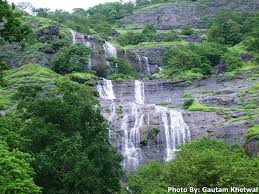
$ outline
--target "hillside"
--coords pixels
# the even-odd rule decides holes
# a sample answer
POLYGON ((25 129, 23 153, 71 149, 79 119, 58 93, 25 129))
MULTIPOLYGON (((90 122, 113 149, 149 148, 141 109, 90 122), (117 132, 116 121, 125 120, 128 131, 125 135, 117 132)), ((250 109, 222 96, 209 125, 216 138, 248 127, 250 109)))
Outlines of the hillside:
POLYGON ((217 192, 229 193, 231 188, 235 186, 237 192, 249 188, 254 193, 258 192, 259 172, 259 54, 259 5, 257 0, 234 1, 190 0, 137 0, 135 4, 131 2, 117 2, 100 4, 86 10, 78 8, 71 13, 61 10, 52 11, 44 8, 31 8, 32 16, 26 12, 26 6, 12 5, 0 0, 0 171, 0 193, 53 194, 145 194, 149 193, 164 194, 179 188, 186 188, 185 193, 192 193, 191 186, 209 193, 218 188, 225 188, 217 192))
POLYGON ((222 11, 233 11, 245 13, 253 13, 257 11, 259 7, 259 2, 256 0, 247 0, 243 1, 239 0, 228 0, 210 1, 208 0, 188 1, 177 0, 172 2, 147 5, 142 8, 137 9, 132 15, 123 18, 119 21, 120 25, 121 25, 127 28, 138 28, 147 24, 153 25, 160 30, 166 30, 174 28, 180 28, 185 26, 189 26, 193 28, 197 28, 202 29, 207 28, 210 21, 218 14, 222 11))

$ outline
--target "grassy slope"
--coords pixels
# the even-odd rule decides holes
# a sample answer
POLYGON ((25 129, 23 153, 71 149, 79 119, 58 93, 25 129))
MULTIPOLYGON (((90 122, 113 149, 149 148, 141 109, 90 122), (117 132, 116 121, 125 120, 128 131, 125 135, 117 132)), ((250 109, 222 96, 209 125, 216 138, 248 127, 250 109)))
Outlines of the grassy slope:
POLYGON ((78 83, 70 81, 70 78, 74 76, 80 77, 91 83, 94 78, 90 73, 76 73, 72 75, 62 76, 56 73, 50 69, 36 64, 27 64, 29 65, 24 65, 16 69, 12 69, 5 72, 4 80, 7 87, 0 87, 0 110, 6 110, 16 103, 14 103, 13 97, 17 90, 21 86, 27 85, 31 86, 35 85, 43 87, 43 94, 55 89, 57 84, 61 82, 70 82, 74 84, 78 85, 78 83))

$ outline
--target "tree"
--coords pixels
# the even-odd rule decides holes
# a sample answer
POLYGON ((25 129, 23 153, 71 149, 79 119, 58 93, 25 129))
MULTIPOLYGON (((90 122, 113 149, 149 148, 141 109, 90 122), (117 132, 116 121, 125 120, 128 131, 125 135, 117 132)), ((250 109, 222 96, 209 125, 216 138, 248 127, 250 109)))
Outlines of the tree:
POLYGON ((214 41, 223 44, 235 45, 242 41, 243 38, 242 33, 242 27, 240 23, 241 23, 239 15, 238 15, 231 13, 220 13, 222 14, 218 15, 212 23, 208 31, 208 38, 210 41, 214 41))
POLYGON ((143 194, 152 193, 166 193, 169 185, 177 188, 182 187, 186 188, 191 187, 201 188, 204 187, 214 188, 219 187, 219 188, 240 187, 257 187, 259 180, 259 158, 250 158, 238 147, 231 147, 222 142, 206 139, 196 140, 182 146, 179 152, 177 152, 175 160, 164 164, 154 163, 146 164, 140 167, 135 171, 130 174, 128 178, 129 182, 129 188, 132 189, 133 193, 143 194))
POLYGON ((12 9, 10 5, 8 5, 5 1, 1 0, 0 1, 0 41, 2 39, 6 41, 10 41, 21 42, 26 40, 29 39, 30 36, 32 32, 31 28, 27 25, 21 22, 19 14, 15 14, 12 9))
POLYGON ((9 151, 9 149, 5 142, 4 142, 0 140, 0 193, 19 193, 36 194, 41 193, 41 188, 35 185, 35 184, 32 177, 34 173, 32 167, 31 169, 30 163, 32 159, 30 155, 19 151, 15 149, 11 151, 9 151))
POLYGON ((111 67, 110 76, 108 77, 115 79, 128 78, 128 79, 132 78, 136 78, 137 80, 138 76, 137 71, 122 58, 109 58, 108 60, 112 68, 111 67))
POLYGON ((5 62, 1 61, 0 62, 0 86, 3 86, 4 84, 4 80, 3 79, 4 75, 4 71, 8 69, 9 67, 5 62))
POLYGON ((54 67, 53 67, 55 71, 61 74, 65 74, 74 72, 75 71, 83 71, 88 62, 90 56, 91 56, 91 49, 81 44, 76 44, 70 47, 67 47, 60 49, 56 55, 54 57, 53 64, 54 62, 54 67))
POLYGON ((21 96, 18 105, 18 111, 22 120, 27 121, 21 132, 22 136, 29 140, 25 147, 26 151, 32 153, 36 160, 32 163, 36 173, 35 178, 36 183, 43 188, 43 193, 88 193, 105 194, 114 193, 120 190, 119 179, 121 175, 121 158, 112 147, 108 139, 107 125, 97 108, 97 101, 94 96, 94 91, 89 87, 72 82, 65 79, 57 83, 57 88, 51 92, 47 98, 39 98, 35 94, 35 90, 30 90, 25 87, 19 87, 17 97, 21 96), (25 94, 29 95, 26 98, 25 94))

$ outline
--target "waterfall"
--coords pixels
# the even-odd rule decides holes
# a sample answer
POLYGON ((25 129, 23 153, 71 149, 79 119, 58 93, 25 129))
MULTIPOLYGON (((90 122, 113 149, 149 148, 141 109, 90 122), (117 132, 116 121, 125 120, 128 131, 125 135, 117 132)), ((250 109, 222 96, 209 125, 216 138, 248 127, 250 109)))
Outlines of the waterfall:
POLYGON ((72 40, 73 44, 76 44, 77 40, 76 42, 76 32, 71 29, 70 31, 72 35, 72 40))
MULTIPOLYGON (((145 104, 145 86, 143 81, 137 80, 134 81, 134 98, 127 101, 124 99, 117 99, 114 93, 112 80, 103 79, 103 81, 96 86, 100 96, 101 102, 106 110, 109 109, 108 114, 106 113, 105 117, 108 121, 113 123, 116 128, 115 130, 109 129, 109 133, 110 141, 116 140, 115 143, 118 147, 124 158, 122 165, 123 165, 125 171, 128 172, 136 169, 141 164, 150 158, 150 155, 147 155, 147 150, 149 149, 149 145, 152 145, 152 149, 156 149, 154 146, 157 146, 157 150, 160 154, 160 158, 165 161, 169 161, 175 158, 175 153, 179 150, 179 146, 184 143, 188 142, 191 138, 189 127, 187 125, 184 120, 181 112, 165 107, 153 104, 145 104), (159 143, 154 144, 154 139, 150 139, 148 134, 152 133, 152 128, 154 125, 159 129, 156 138, 159 143), (122 107, 122 111, 116 111, 116 106, 117 104, 122 107), (145 140, 147 144, 141 144, 145 140), (114 119, 115 115, 117 119, 114 119)), ((119 88, 118 92, 124 88, 119 88)), ((121 96, 119 92, 117 97, 121 96)), ((125 85, 121 86, 125 88, 125 85)))
POLYGON ((141 56, 136 54, 136 55, 138 59, 138 63, 140 71, 144 74, 148 76, 149 76, 151 75, 149 62, 148 57, 144 56, 141 56), (144 62, 144 63, 141 62, 145 61, 144 62))
POLYGON ((115 47, 110 43, 109 42, 105 42, 104 46, 103 44, 104 53, 106 58, 112 57, 117 58, 117 51, 115 47))
POLYGON ((111 80, 107 80, 103 78, 103 85, 98 84, 97 87, 98 92, 101 98, 104 99, 108 100, 112 100, 116 99, 113 89, 113 85, 111 80))
POLYGON ((122 144, 122 152, 124 157, 123 166, 126 171, 131 171, 135 169, 139 165, 142 158, 141 150, 140 145, 140 127, 143 126, 144 116, 144 115, 141 111, 141 107, 138 105, 134 103, 130 103, 131 109, 131 113, 124 116, 123 121, 122 119, 121 130, 123 131, 122 144), (130 120, 128 119, 132 116, 136 120, 134 121, 134 125, 131 129, 128 124, 130 120))
POLYGON ((147 75, 150 76, 151 75, 150 72, 150 67, 148 59, 145 55, 143 58, 144 58, 146 71, 147 75))
POLYGON ((135 90, 134 92, 135 96, 135 100, 137 104, 144 104, 145 98, 144 87, 144 83, 142 81, 136 80, 135 81, 135 85, 134 90, 135 90))
POLYGON ((165 145, 166 143, 165 150, 165 155, 164 159, 165 161, 169 161, 174 158, 174 155, 177 150, 178 146, 190 140, 190 132, 189 128, 186 123, 185 123, 181 112, 164 107, 160 106, 156 106, 157 112, 159 112, 161 120, 161 123, 164 130, 165 136, 165 145))
MULTIPOLYGON (((115 117, 116 113, 116 108, 114 100, 116 99, 113 89, 113 85, 111 80, 109 80, 103 79, 103 83, 102 85, 98 84, 97 86, 97 90, 99 94, 101 99, 110 101, 110 115, 108 119, 109 122, 112 122, 114 117, 115 117)), ((109 132, 109 137, 110 135, 110 130, 109 132)))

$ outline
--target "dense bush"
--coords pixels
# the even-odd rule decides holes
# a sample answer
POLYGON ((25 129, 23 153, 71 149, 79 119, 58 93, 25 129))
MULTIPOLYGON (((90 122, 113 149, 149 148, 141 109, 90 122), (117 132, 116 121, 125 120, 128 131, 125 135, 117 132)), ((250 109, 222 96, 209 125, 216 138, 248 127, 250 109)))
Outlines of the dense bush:
POLYGON ((0 188, 0 193, 19 193, 36 194, 41 193, 41 191, 40 187, 36 186, 33 180, 34 171, 30 165, 32 158, 29 154, 21 152, 20 151, 16 149, 12 150, 8 147, 6 143, 0 140, 0 183, 1 181, 0 188))
POLYGON ((194 33, 193 29, 187 26, 186 27, 182 27, 181 32, 182 35, 187 35, 188 36, 193 34, 194 33))
POLYGON ((91 55, 91 50, 87 47, 81 44, 75 44, 70 47, 66 47, 59 50, 57 54, 54 56, 54 60, 53 61, 54 65, 53 69, 57 72, 61 74, 65 74, 75 72, 75 71, 79 72, 84 70, 86 65, 87 65, 89 58, 91 55))
POLYGON ((138 77, 138 75, 137 71, 122 58, 109 58, 108 60, 110 64, 111 67, 108 78, 113 80, 124 79, 137 79, 138 77))
POLYGON ((22 24, 21 18, 20 20, 21 15, 14 13, 11 6, 6 3, 8 2, 0 0, 0 25, 1 23, 0 30, 0 43, 4 40, 12 42, 12 41, 19 42, 26 41, 30 39, 31 39, 32 32, 31 28, 27 25, 23 23, 22 24), (4 24, 4 27, 1 26, 4 24))
POLYGON ((118 37, 117 40, 119 43, 119 44, 123 46, 128 45, 138 45, 140 43, 148 41, 148 39, 143 33, 133 32, 128 32, 125 34, 123 34, 118 37))
POLYGON ((130 32, 132 31, 125 33, 127 34, 122 34, 117 37, 117 42, 118 40, 119 44, 123 46, 128 45, 136 45, 143 42, 148 42, 157 41, 158 37, 158 35, 156 29, 151 25, 145 25, 142 31, 143 32, 130 32))
POLYGON ((184 101, 183 108, 186 109, 187 109, 193 104, 194 100, 191 93, 185 93, 183 97, 184 101))
POLYGON ((224 63, 226 65, 227 71, 232 71, 238 69, 242 66, 242 62, 239 55, 235 55, 234 53, 226 53, 222 58, 222 63, 224 63))
MULTIPOLYGON (((96 94, 89 87, 83 86, 69 81, 65 79, 59 79, 56 84, 56 88, 44 94, 45 98, 39 98, 40 86, 19 87, 18 92, 15 96, 18 101, 16 114, 8 115, 0 119, 0 125, 1 139, 7 142, 12 148, 19 149, 31 154, 36 159, 31 163, 35 173, 34 178, 36 184, 43 188, 43 193, 78 193, 82 192, 91 193, 114 193, 120 190, 119 178, 121 174, 120 157, 111 146, 108 139, 107 125, 96 106, 97 102, 93 95, 96 94)), ((33 181, 29 179, 32 175, 31 168, 25 166, 24 172, 20 181, 25 180, 29 177, 24 185, 20 184, 21 188, 26 189, 26 184, 31 187, 29 191, 20 193, 37 193, 36 186, 33 189, 33 181), (30 170, 27 175, 27 169, 30 170)), ((14 167, 19 167, 17 164, 23 165, 22 161, 14 161, 14 167)), ((19 188, 14 182, 11 184, 15 188, 19 188)), ((19 160, 19 156, 14 157, 19 160)))
POLYGON ((140 166, 136 171, 131 173, 128 178, 129 182, 129 187, 134 193, 143 194, 150 193, 151 190, 154 193, 167 193, 167 187, 172 186, 176 188, 184 187, 185 188, 192 187, 201 188, 206 187, 213 188, 220 187, 218 188, 241 187, 245 186, 248 187, 256 187, 259 180, 259 162, 258 158, 251 159, 242 152, 240 148, 235 147, 231 147, 221 142, 205 139, 197 140, 182 146, 180 150, 176 155, 176 160, 163 164, 157 162, 153 162, 140 166))
POLYGON ((214 43, 204 43, 200 44, 191 44, 179 46, 173 49, 168 49, 165 53, 163 57, 163 62, 165 66, 168 73, 170 73, 170 76, 177 75, 183 75, 185 71, 196 73, 200 73, 204 75, 210 75, 212 72, 214 66, 221 63, 221 62, 225 63, 229 66, 228 71, 230 71, 240 67, 240 60, 238 60, 238 57, 234 57, 238 62, 235 67, 230 60, 224 60, 223 57, 228 53, 227 48, 223 45, 218 44, 214 43))

